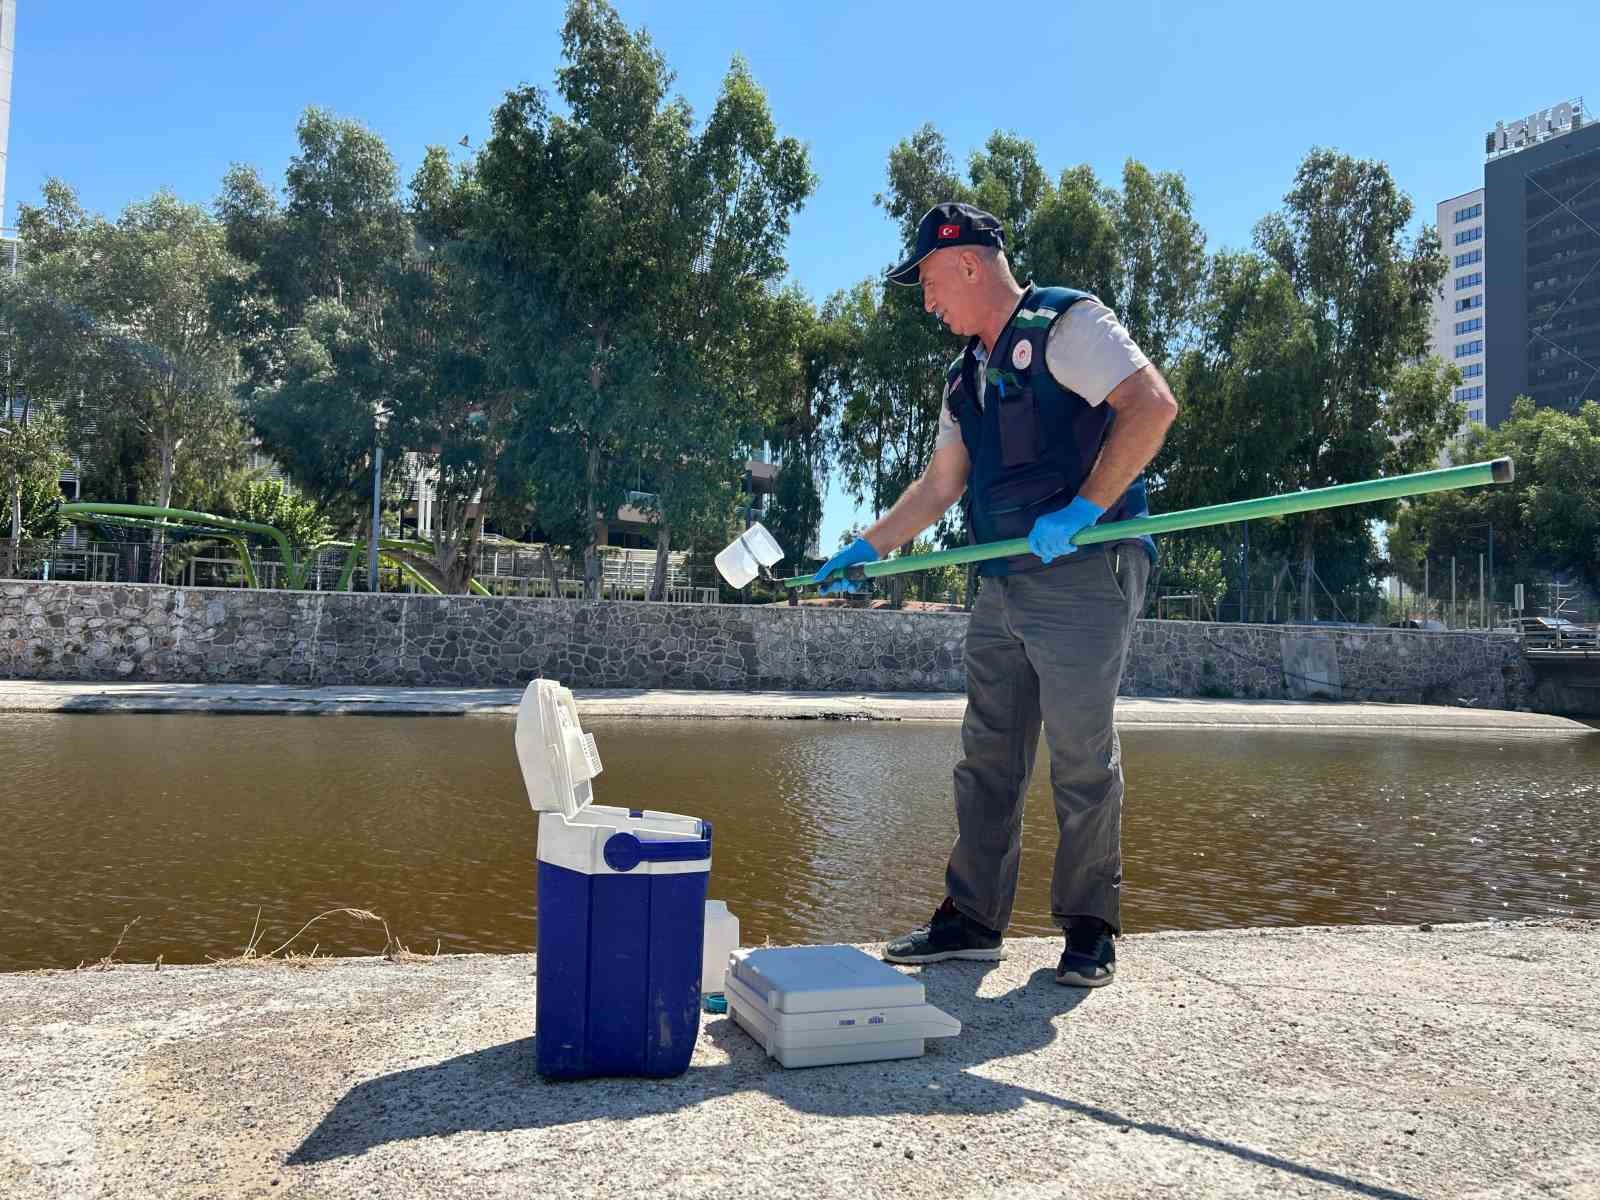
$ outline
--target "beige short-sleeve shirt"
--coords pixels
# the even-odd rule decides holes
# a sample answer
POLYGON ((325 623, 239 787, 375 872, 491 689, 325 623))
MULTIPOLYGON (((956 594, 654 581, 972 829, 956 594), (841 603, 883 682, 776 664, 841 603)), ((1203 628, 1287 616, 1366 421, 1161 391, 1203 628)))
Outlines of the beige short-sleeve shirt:
MULTIPOLYGON (((1091 406, 1102 404, 1115 387, 1150 362, 1110 308, 1091 296, 1073 304, 1053 326, 1046 341, 1045 358, 1048 369, 1057 383, 1082 397, 1091 406)), ((935 450, 960 440, 959 426, 945 402, 941 407, 935 450)), ((984 372, 976 372, 980 404, 983 398, 984 372)), ((986 359, 981 344, 976 351, 980 364, 986 359)))

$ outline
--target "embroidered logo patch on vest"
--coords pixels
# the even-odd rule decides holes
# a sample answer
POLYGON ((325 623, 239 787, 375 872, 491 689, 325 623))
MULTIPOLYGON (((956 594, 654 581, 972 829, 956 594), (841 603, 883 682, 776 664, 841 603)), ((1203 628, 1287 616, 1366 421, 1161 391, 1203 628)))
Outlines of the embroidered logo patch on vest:
POLYGON ((1016 343, 1013 349, 1011 358, 1014 367, 1019 370, 1026 370, 1031 363, 1032 355, 1031 343, 1025 339, 1016 343))

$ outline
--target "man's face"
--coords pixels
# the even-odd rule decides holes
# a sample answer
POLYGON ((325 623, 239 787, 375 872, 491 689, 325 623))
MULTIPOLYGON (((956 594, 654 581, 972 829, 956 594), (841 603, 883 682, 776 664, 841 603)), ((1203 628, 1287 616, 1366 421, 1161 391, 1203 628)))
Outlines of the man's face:
POLYGON ((977 272, 972 269, 974 257, 969 247, 953 246, 936 250, 923 259, 918 268, 925 311, 934 314, 954 333, 961 336, 970 336, 979 332, 976 324, 977 272))

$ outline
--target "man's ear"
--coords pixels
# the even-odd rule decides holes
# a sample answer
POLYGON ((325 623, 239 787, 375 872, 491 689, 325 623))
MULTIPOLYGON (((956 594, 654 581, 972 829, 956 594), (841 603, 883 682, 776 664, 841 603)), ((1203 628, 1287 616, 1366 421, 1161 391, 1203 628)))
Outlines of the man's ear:
POLYGON ((971 249, 963 249, 959 258, 965 280, 969 282, 975 281, 981 273, 982 263, 978 254, 971 249))

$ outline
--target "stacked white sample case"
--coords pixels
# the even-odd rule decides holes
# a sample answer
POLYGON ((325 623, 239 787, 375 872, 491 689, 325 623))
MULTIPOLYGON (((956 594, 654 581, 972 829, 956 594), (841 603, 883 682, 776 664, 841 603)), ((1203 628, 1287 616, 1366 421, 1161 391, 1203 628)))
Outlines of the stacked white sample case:
POLYGON ((926 1039, 958 1035, 961 1022, 926 1002, 923 983, 848 945, 748 949, 732 954, 724 988, 732 1018, 786 1068, 876 1061, 922 1056, 926 1039))

